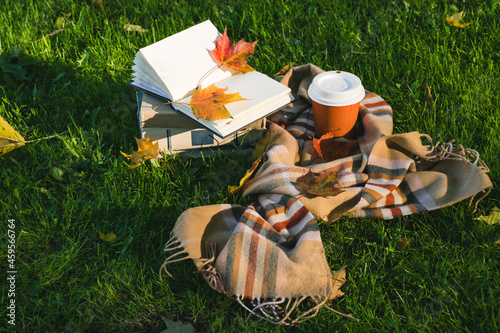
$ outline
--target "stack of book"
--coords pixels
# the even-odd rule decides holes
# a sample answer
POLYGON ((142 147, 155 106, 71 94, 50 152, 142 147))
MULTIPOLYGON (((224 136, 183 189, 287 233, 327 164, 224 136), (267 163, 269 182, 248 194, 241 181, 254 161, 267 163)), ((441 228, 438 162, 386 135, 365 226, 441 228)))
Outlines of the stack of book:
POLYGON ((195 149, 213 148, 230 143, 238 146, 242 144, 253 144, 264 135, 265 129, 265 118, 258 121, 223 138, 218 137, 211 131, 201 126, 196 122, 184 116, 178 112, 169 104, 163 104, 165 101, 146 92, 137 91, 138 117, 139 127, 141 138, 149 138, 154 142, 158 142, 160 151, 167 154, 190 152, 195 149))
POLYGON ((265 129, 265 118, 294 100, 289 88, 275 80, 257 71, 242 74, 218 65, 209 52, 215 48, 215 43, 222 35, 210 21, 206 21, 138 50, 134 59, 133 72, 134 77, 130 85, 141 90, 137 93, 139 125, 142 139, 146 137, 159 143, 161 150, 168 152, 175 152, 216 146, 237 141, 252 128, 265 129), (202 89, 214 83, 218 88, 227 89, 227 94, 239 93, 245 100, 225 105, 232 117, 213 121, 196 117, 189 104, 193 92, 198 88, 202 89), (176 103, 157 106, 170 100, 176 103))

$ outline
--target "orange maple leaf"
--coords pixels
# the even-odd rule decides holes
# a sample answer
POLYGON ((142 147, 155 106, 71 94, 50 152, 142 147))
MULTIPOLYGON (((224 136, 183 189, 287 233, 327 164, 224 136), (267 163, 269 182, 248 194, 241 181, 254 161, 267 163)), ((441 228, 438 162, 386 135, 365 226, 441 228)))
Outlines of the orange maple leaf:
POLYGON ((226 28, 224 33, 219 40, 215 41, 216 48, 211 52, 219 66, 223 65, 229 68, 237 71, 241 73, 245 73, 255 70, 247 64, 247 57, 254 53, 254 49, 257 41, 251 43, 245 42, 242 38, 237 44, 232 44, 228 38, 226 28))
POLYGON ((214 121, 220 119, 230 118, 232 116, 224 105, 230 103, 238 101, 247 100, 239 95, 239 93, 225 94, 228 88, 219 88, 213 84, 211 85, 205 88, 197 90, 194 92, 190 100, 189 104, 193 112, 196 117, 214 121))
POLYGON ((302 176, 297 179, 297 183, 301 186, 304 191, 309 194, 321 196, 334 196, 340 194, 342 191, 338 184, 337 178, 335 173, 329 172, 324 172, 316 173, 310 170, 307 174, 302 176))
POLYGON ((147 138, 143 139, 139 139, 135 138, 138 146, 138 150, 131 153, 133 154, 128 154, 121 152, 124 156, 130 160, 130 167, 135 168, 142 164, 142 161, 158 157, 159 151, 159 146, 157 141, 154 145, 151 140, 152 139, 147 138))
POLYGON ((319 156, 323 158, 327 162, 331 161, 348 156, 351 149, 356 142, 357 141, 345 141, 341 139, 334 137, 334 132, 330 132, 325 134, 319 139, 313 138, 313 145, 319 156))

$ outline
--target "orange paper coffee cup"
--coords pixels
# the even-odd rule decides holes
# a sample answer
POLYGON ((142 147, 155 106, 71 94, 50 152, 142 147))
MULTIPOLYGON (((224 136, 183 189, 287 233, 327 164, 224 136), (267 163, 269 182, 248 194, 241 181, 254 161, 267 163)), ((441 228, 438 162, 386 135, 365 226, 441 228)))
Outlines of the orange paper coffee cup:
POLYGON ((313 80, 308 90, 308 94, 312 101, 314 123, 315 127, 315 136, 318 137, 333 131, 335 137, 342 137, 349 133, 353 128, 357 120, 360 102, 365 97, 365 91, 359 78, 353 74, 341 71, 332 71, 319 74, 313 80))

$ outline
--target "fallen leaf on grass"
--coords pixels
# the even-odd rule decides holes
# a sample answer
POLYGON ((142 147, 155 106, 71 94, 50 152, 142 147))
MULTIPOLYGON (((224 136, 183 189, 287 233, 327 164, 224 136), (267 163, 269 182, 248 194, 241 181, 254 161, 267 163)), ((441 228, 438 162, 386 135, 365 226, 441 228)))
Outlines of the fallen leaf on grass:
POLYGON ((299 65, 295 62, 290 63, 292 64, 286 65, 277 73, 273 76, 279 76, 277 77, 283 76, 291 69, 296 66, 299 65))
POLYGON ((6 154, 8 152, 14 150, 14 149, 24 145, 25 141, 23 137, 8 123, 0 116, 0 155, 6 154))
POLYGON ((500 244, 500 233, 498 233, 496 234, 494 239, 495 239, 494 243, 496 244, 500 244))
POLYGON ((142 164, 143 161, 157 157, 159 153, 159 146, 157 141, 154 145, 151 140, 152 139, 147 138, 143 139, 136 139, 138 150, 133 152, 132 154, 128 154, 121 152, 124 156, 130 160, 130 167, 135 168, 142 164))
POLYGON ((240 182, 239 186, 233 186, 229 185, 228 188, 228 192, 231 196, 239 191, 240 191, 243 186, 250 178, 262 159, 264 155, 264 152, 260 157, 253 162, 251 168, 247 170, 246 174, 243 177, 240 181, 240 182))
POLYGON ((167 329, 164 330, 160 333, 190 333, 195 332, 195 330, 193 326, 189 323, 184 324, 181 322, 176 322, 168 319, 164 319, 165 324, 167 325, 167 329))
POLYGON ((346 275, 345 268, 343 267, 337 271, 333 271, 332 274, 332 278, 333 284, 332 288, 333 290, 333 294, 328 298, 331 300, 344 295, 345 293, 340 290, 341 286, 346 282, 346 275))
POLYGON ((230 88, 219 88, 213 84, 203 89, 195 90, 190 100, 189 104, 195 116, 198 118, 214 121, 216 120, 230 118, 231 115, 225 106, 225 104, 245 100, 247 100, 239 95, 239 93, 226 94, 224 93, 230 88))
POLYGON ((11 53, 0 53, 0 67, 4 73, 11 73, 18 79, 27 80, 26 73, 27 73, 23 66, 30 65, 36 63, 36 58, 26 55, 22 53, 22 48, 20 48, 15 50, 11 53))
POLYGON ((454 14, 451 16, 447 16, 446 18, 446 22, 451 26, 462 28, 465 28, 471 24, 472 23, 465 23, 461 22, 463 15, 463 10, 462 12, 458 12, 454 14))
POLYGON ((141 33, 141 34, 148 31, 148 29, 145 29, 138 25, 129 24, 125 24, 123 27, 124 30, 127 31, 132 31, 141 33))
POLYGON ((409 245, 409 241, 404 237, 400 237, 402 238, 399 238, 396 244, 396 248, 399 250, 400 250, 408 246, 409 245))
POLYGON ((337 178, 335 173, 329 172, 324 172, 316 173, 310 170, 307 174, 297 178, 297 182, 302 188, 306 193, 314 195, 323 196, 335 196, 341 193, 342 191, 338 184, 337 178))
POLYGON ((432 110, 432 105, 435 103, 432 96, 430 88, 427 84, 426 86, 427 97, 427 101, 428 105, 427 105, 430 110, 432 110))
POLYGON ((269 131, 267 131, 264 136, 263 138, 259 139, 255 145, 255 148, 253 152, 252 153, 252 157, 255 159, 264 154, 267 147, 267 145, 270 136, 269 131))
POLYGON ((482 215, 477 218, 476 219, 484 222, 490 225, 496 224, 500 223, 500 209, 496 207, 493 207, 491 210, 489 215, 484 216, 482 215))
POLYGON ((339 138, 335 138, 333 132, 328 132, 330 133, 325 134, 319 139, 313 138, 313 145, 319 156, 323 158, 327 162, 346 157, 349 153, 356 142, 357 141, 346 141, 346 139, 339 138))
POLYGON ((99 235, 100 239, 101 239, 107 242, 114 242, 117 238, 117 236, 112 232, 105 234, 99 231, 99 235))
POLYGON ((228 38, 226 28, 224 33, 219 40, 216 41, 215 45, 215 49, 211 52, 219 66, 223 65, 229 68, 237 71, 241 73, 245 73, 255 70, 247 64, 247 58, 254 52, 257 41, 251 43, 245 42, 242 38, 237 44, 232 44, 228 38))

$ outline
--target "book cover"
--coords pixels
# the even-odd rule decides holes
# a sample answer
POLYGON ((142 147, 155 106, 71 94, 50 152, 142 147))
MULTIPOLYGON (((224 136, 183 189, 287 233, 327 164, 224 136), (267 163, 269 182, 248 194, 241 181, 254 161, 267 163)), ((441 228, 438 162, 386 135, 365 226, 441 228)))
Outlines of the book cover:
MULTIPOLYGON (((202 77, 217 66, 209 52, 215 48, 215 41, 222 35, 209 20, 199 24, 139 50, 134 60, 134 76, 131 85, 167 100, 189 103, 190 97, 202 77)), ((227 104, 226 107, 231 115, 231 118, 214 121, 199 119, 194 115, 189 105, 173 103, 172 107, 191 120, 222 138, 236 132, 252 123, 273 113, 289 103, 293 98, 288 87, 261 73, 254 71, 244 74, 234 74, 222 66, 216 69, 202 81, 202 88, 214 83, 218 88, 228 88, 227 94, 238 92, 246 100, 227 104)))

